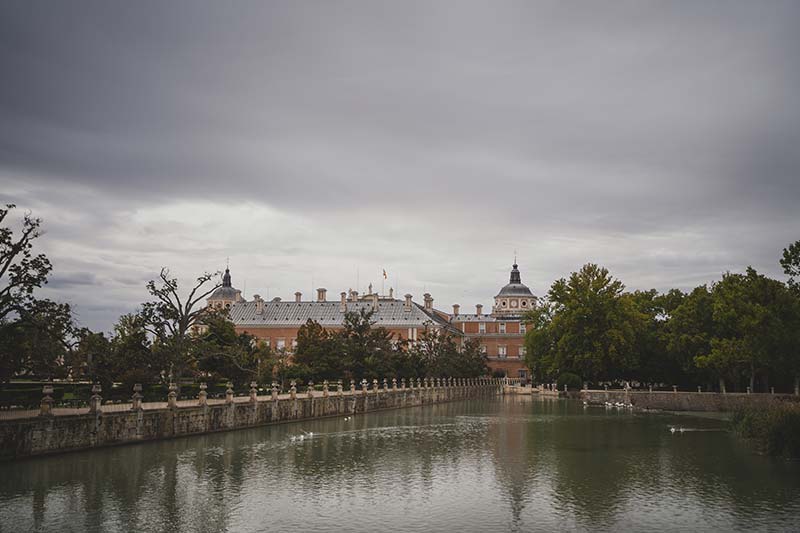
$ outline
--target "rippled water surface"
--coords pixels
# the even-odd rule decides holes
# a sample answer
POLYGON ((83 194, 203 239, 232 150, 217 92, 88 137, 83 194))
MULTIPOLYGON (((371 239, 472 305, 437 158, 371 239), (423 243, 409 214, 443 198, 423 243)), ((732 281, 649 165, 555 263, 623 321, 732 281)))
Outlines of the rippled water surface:
POLYGON ((754 455, 725 430, 726 422, 710 418, 586 408, 575 402, 506 397, 381 412, 362 416, 297 423, 0 464, 0 531, 448 531, 627 530, 671 531, 794 530, 800 529, 800 464, 754 455), (672 425, 685 431, 669 432, 672 425))

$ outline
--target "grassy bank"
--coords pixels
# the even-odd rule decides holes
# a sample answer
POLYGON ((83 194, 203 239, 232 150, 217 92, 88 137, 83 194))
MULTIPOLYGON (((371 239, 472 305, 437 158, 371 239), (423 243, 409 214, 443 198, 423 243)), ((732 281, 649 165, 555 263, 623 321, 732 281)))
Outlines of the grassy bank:
POLYGON ((749 408, 737 410, 733 415, 731 421, 734 432, 743 438, 751 442, 759 451, 771 455, 796 458, 800 458, 800 403, 781 403, 767 408, 749 408))

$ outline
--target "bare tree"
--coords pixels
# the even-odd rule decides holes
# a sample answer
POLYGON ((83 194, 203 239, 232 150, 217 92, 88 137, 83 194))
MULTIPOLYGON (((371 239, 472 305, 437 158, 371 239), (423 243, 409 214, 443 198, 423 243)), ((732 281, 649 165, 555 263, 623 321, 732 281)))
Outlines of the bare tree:
POLYGON ((170 271, 166 268, 162 268, 158 280, 152 280, 147 283, 147 290, 156 300, 142 304, 141 314, 144 319, 145 329, 156 338, 157 344, 154 348, 161 350, 164 361, 164 369, 171 377, 178 378, 188 369, 191 344, 190 334, 193 327, 201 322, 207 311, 204 300, 222 284, 212 281, 219 273, 205 273, 197 278, 195 283, 185 298, 181 296, 177 279, 170 277, 170 271))
POLYGON ((44 254, 32 255, 32 241, 42 235, 40 228, 41 219, 31 217, 30 213, 24 213, 20 235, 16 237, 12 228, 4 225, 5 220, 10 211, 17 207, 13 204, 7 204, 4 208, 0 208, 0 322, 13 313, 20 315, 33 303, 33 291, 47 282, 47 277, 53 266, 44 254))

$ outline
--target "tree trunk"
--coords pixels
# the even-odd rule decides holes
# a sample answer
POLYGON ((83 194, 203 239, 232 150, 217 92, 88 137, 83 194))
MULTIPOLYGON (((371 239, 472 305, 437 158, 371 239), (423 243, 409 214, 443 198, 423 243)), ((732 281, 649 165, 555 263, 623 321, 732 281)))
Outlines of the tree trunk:
POLYGON ((726 393, 726 386, 725 379, 722 377, 720 377, 719 380, 719 384, 720 392, 722 393, 726 393))

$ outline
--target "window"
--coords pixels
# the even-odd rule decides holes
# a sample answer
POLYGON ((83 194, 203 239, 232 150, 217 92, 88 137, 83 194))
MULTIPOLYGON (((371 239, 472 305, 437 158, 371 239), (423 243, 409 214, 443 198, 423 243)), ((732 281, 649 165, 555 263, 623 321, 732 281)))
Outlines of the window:
POLYGON ((507 306, 507 301, 503 300, 501 303, 502 308, 507 306))
POLYGON ((265 338, 266 339, 263 339, 264 344, 268 349, 271 345, 271 339, 269 338, 265 338))
POLYGON ((281 338, 278 338, 276 341, 276 349, 281 350, 285 349, 286 346, 285 339, 281 338))
POLYGON ((524 357, 526 353, 526 349, 525 346, 520 346, 519 349, 518 353, 519 357, 524 357))
POLYGON ((519 329, 520 334, 525 334, 526 332, 526 324, 520 322, 519 329))
POLYGON ((521 304, 523 308, 527 306, 527 300, 522 300, 521 304))
POLYGON ((514 308, 516 308, 518 305, 518 300, 515 299, 510 301, 510 306, 514 308))
POLYGON ((504 345, 498 345, 498 356, 502 358, 508 357, 507 356, 507 347, 504 345))
POLYGON ((485 345, 481 345, 480 347, 480 351, 482 354, 486 354, 487 353, 487 349, 485 345))
POLYGON ((297 341, 296 339, 292 339, 291 342, 292 349, 296 349, 297 345, 297 341))
POLYGON ((486 323, 482 322, 481 321, 478 325, 478 332, 481 333, 486 333, 486 323))
POLYGON ((506 333, 506 323, 502 322, 500 322, 499 325, 499 333, 504 334, 506 333))

